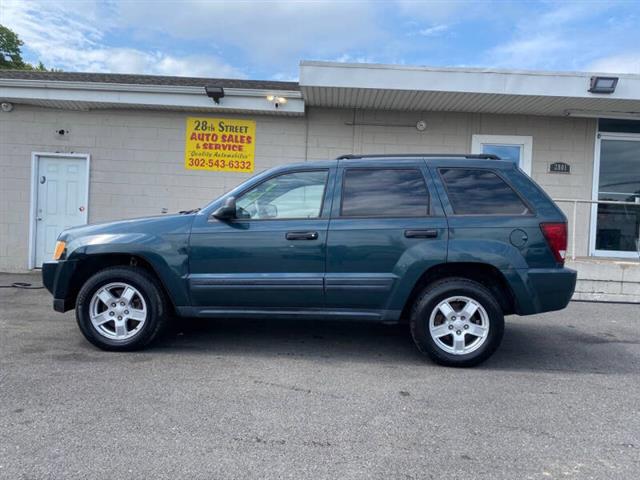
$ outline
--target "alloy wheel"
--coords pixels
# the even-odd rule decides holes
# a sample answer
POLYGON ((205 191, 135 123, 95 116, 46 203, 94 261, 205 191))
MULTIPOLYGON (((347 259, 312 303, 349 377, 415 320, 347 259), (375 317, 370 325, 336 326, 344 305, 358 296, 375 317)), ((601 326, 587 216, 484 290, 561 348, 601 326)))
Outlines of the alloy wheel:
POLYGON ((489 317, 485 309, 477 300, 464 296, 453 296, 439 302, 433 310, 429 319, 429 331, 432 338, 438 347, 449 354, 458 355, 465 355, 471 353, 481 347, 487 339, 490 326, 489 317))
POLYGON ((91 322, 96 331, 101 335, 112 340, 126 340, 139 333, 147 320, 148 310, 144 298, 138 289, 129 284, 122 282, 115 282, 100 287, 92 296, 89 309, 91 322))

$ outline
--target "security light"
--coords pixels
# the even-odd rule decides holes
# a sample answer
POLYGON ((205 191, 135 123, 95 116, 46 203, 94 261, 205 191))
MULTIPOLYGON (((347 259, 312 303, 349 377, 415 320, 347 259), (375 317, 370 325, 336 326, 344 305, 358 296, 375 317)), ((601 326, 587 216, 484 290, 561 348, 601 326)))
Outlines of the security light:
POLYGON ((219 86, 212 85, 208 85, 206 86, 205 87, 205 91, 208 97, 212 98, 216 104, 220 104, 220 99, 224 97, 225 95, 223 87, 219 86))
POLYGON ((287 99, 284 97, 278 96, 271 94, 266 96, 267 101, 272 102, 276 108, 287 103, 287 99))
POLYGON ((588 91, 592 93, 609 94, 614 92, 616 88, 618 80, 618 77, 607 77, 593 76, 590 80, 590 87, 588 91))

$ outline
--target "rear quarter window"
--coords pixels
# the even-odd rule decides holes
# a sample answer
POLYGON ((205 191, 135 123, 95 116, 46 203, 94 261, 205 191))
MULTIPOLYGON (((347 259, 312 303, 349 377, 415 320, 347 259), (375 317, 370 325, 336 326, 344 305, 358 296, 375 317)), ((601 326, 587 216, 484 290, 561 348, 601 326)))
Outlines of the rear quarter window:
POLYGON ((526 215, 532 212, 515 191, 498 175, 494 171, 483 169, 457 168, 441 168, 439 172, 445 186, 448 198, 454 213, 458 215, 526 215))
POLYGON ((415 217, 428 215, 429 209, 429 196, 422 172, 418 169, 410 168, 403 169, 393 168, 350 168, 345 171, 343 182, 341 216, 346 217, 415 217))

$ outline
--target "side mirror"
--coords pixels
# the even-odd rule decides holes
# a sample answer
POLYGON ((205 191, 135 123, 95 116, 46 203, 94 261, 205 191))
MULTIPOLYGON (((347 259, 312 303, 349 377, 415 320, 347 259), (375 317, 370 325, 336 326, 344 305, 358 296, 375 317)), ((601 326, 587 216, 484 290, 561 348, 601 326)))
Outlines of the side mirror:
POLYGON ((212 214, 212 216, 220 220, 227 220, 231 219, 236 218, 236 201, 235 197, 228 197, 225 201, 224 205, 215 210, 212 214))

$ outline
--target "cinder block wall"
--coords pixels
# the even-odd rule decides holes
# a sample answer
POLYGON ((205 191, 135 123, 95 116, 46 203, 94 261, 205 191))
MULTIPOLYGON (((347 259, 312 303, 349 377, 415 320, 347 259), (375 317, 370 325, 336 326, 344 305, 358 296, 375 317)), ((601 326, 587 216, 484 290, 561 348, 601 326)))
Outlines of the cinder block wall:
MULTIPOLYGON (((232 118, 238 115, 213 115, 139 110, 135 111, 120 110, 83 112, 48 109, 17 104, 13 112, 0 115, 0 271, 23 271, 27 269, 30 200, 31 152, 65 152, 90 153, 91 160, 88 214, 90 223, 158 214, 165 208, 170 212, 201 206, 250 177, 251 174, 185 170, 184 166, 185 120, 187 116, 217 116, 232 118), (55 133, 62 128, 70 133, 62 138, 55 133)), ((256 172, 281 164, 304 160, 306 151, 306 120, 301 117, 256 116, 242 116, 256 120, 256 172)))
MULTIPOLYGON (((332 158, 345 153, 458 153, 471 151, 472 134, 533 135, 533 176, 553 197, 590 198, 596 121, 587 119, 492 115, 440 112, 394 112, 309 108, 305 117, 281 117, 253 115, 210 114, 138 110, 68 111, 17 105, 13 112, 0 115, 0 271, 23 271, 27 268, 31 162, 31 152, 74 152, 91 154, 89 221, 96 222, 158 214, 165 208, 171 212, 203 205, 248 178, 250 174, 185 170, 184 165, 185 117, 192 115, 252 118, 257 122, 256 141, 256 173, 276 165, 300 161, 332 158), (548 164, 555 161, 565 161, 572 166, 572 175, 547 174, 548 164), (413 127, 419 119, 427 120, 427 128, 423 133, 413 127), (54 132, 62 128, 70 132, 62 138, 54 132), (363 125, 376 122, 382 126, 363 125)), ((586 255, 589 209, 582 206, 578 218, 578 255, 586 255)), ((570 209, 567 205, 567 216, 571 220, 570 209)))

